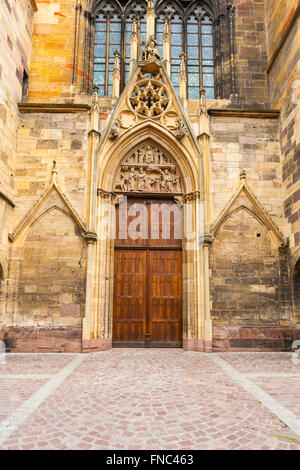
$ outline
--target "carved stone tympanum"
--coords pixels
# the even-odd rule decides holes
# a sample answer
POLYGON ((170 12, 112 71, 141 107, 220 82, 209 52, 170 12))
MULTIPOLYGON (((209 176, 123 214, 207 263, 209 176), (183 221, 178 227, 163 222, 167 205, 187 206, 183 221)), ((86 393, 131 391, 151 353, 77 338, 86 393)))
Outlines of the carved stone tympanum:
POLYGON ((124 192, 157 192, 178 193, 182 192, 182 188, 181 179, 174 164, 169 157, 165 156, 161 150, 148 144, 138 149, 127 157, 122 163, 116 179, 114 190, 124 192))

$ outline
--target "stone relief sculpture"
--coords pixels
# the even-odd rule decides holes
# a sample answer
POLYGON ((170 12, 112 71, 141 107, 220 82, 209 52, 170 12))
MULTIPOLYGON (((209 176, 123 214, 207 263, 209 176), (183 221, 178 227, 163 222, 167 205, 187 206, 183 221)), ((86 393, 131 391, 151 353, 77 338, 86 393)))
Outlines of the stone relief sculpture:
POLYGON ((143 42, 143 48, 141 56, 141 60, 144 61, 149 61, 153 60, 155 61, 159 61, 161 60, 159 51, 158 50, 156 46, 157 46, 157 42, 154 36, 152 34, 148 40, 147 42, 143 42))
POLYGON ((120 132, 121 120, 121 118, 117 118, 113 125, 112 125, 109 137, 114 140, 115 139, 119 136, 120 132))
POLYGON ((145 192, 182 193, 182 188, 181 179, 177 172, 175 164, 157 148, 155 148, 151 145, 147 144, 134 152, 125 159, 122 163, 117 176, 114 188, 115 191, 126 192, 145 192))
POLYGON ((184 123, 180 117, 178 117, 176 121, 176 125, 177 127, 175 129, 175 134, 178 139, 180 139, 187 135, 188 134, 188 130, 184 123))

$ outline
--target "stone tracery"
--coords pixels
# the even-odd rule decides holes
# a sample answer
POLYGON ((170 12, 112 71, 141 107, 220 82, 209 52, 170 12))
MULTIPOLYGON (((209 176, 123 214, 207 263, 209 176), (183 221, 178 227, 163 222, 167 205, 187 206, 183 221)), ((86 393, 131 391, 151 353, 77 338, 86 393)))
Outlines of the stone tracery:
POLYGON ((138 114, 145 117, 152 117, 159 116, 166 111, 169 105, 170 101, 166 87, 161 80, 161 73, 152 74, 154 73, 148 73, 144 74, 141 72, 135 85, 133 91, 129 99, 132 109, 138 114))

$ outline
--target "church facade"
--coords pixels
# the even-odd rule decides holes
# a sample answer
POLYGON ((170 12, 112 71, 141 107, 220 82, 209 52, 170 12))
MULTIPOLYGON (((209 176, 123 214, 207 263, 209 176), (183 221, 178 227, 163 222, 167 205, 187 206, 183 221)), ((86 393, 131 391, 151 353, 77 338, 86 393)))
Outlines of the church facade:
POLYGON ((286 351, 300 336, 300 142, 300 0, 194 0, 123 1, 113 0, 4 0, 0 6, 0 229, 0 338, 11 352, 87 352, 118 347, 177 347, 197 351, 286 351))

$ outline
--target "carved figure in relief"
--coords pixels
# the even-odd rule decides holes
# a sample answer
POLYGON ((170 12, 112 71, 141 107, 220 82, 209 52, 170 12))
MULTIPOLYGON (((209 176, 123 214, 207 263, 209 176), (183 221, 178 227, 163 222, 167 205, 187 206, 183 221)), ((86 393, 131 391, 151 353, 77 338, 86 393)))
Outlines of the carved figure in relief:
POLYGON ((164 191, 168 192, 172 192, 173 190, 173 184, 172 177, 167 169, 166 169, 162 172, 161 189, 164 191))
POLYGON ((118 178, 115 183, 115 187, 116 191, 126 191, 169 192, 180 193, 182 189, 180 177, 177 172, 176 167, 169 157, 163 154, 161 150, 155 147, 150 144, 146 144, 128 156, 121 166, 118 178))
POLYGON ((140 165, 140 163, 144 163, 144 153, 143 149, 139 149, 137 155, 138 158, 136 159, 139 161, 137 161, 140 165))
POLYGON ((153 149, 153 160, 155 164, 159 164, 160 160, 160 153, 158 149, 153 149))
POLYGON ((188 134, 188 130, 181 118, 178 117, 176 121, 176 123, 175 134, 178 139, 180 139, 187 135, 188 134))
POLYGON ((145 153, 145 161, 148 165, 149 164, 153 163, 154 158, 154 154, 153 150, 150 145, 147 145, 145 153))
POLYGON ((122 191, 127 191, 127 179, 125 174, 122 170, 120 174, 120 179, 118 180, 117 181, 115 185, 115 189, 119 189, 118 188, 122 191))
POLYGON ((173 182, 174 190, 174 192, 180 192, 181 190, 180 179, 176 174, 173 182))
POLYGON ((137 189, 138 191, 142 191, 145 190, 145 180, 147 175, 146 174, 143 167, 140 167, 139 172, 137 175, 137 189))
POLYGON ((131 191, 135 191, 136 180, 136 176, 134 172, 134 169, 131 169, 128 178, 128 190, 131 191))
POLYGON ((121 118, 117 118, 113 125, 112 125, 109 137, 114 140, 115 139, 119 136, 120 132, 121 120, 121 118))
POLYGON ((146 171, 145 186, 145 190, 148 191, 152 191, 152 187, 156 180, 155 179, 155 178, 151 176, 151 168, 147 168, 146 171))

